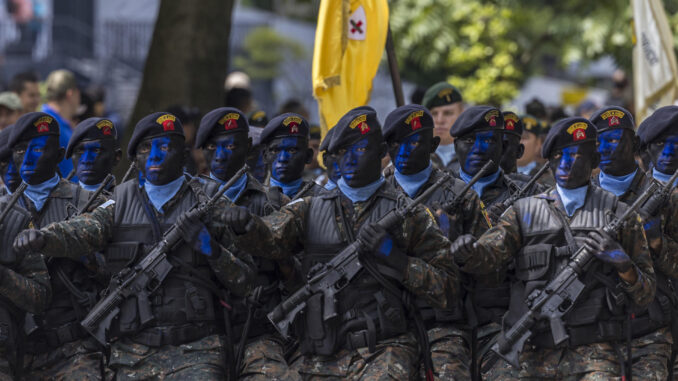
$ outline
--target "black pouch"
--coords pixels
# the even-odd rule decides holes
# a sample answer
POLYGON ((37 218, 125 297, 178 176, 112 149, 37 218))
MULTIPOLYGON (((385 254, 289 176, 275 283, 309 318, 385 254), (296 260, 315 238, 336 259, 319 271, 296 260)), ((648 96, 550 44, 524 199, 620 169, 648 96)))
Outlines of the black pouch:
POLYGON ((553 246, 549 244, 538 244, 527 246, 520 250, 515 261, 515 275, 518 280, 527 281, 537 280, 545 276, 549 269, 552 256, 553 246))
POLYGON ((323 293, 313 295, 306 303, 305 318, 305 325, 301 334, 300 347, 302 354, 307 355, 313 354, 322 355, 330 355, 334 353, 337 345, 337 332, 336 319, 328 322, 323 322, 323 293))

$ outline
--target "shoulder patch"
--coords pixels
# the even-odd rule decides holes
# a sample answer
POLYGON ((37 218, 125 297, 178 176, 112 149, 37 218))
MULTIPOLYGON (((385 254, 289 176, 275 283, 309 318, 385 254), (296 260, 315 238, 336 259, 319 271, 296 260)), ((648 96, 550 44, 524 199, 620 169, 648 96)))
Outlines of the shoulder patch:
POLYGON ((105 208, 111 205, 113 205, 115 204, 115 200, 111 200, 113 199, 109 200, 100 205, 99 204, 99 208, 105 208))

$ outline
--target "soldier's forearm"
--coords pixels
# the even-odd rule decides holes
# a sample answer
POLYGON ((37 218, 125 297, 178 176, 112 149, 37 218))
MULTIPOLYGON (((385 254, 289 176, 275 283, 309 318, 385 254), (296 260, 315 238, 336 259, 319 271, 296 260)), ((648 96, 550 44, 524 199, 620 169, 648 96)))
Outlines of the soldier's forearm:
POLYGON ((253 262, 247 258, 242 259, 238 257, 230 251, 221 246, 221 253, 216 259, 210 260, 213 270, 219 281, 233 293, 238 296, 243 296, 250 292, 255 276, 255 268, 253 262))
POLYGON ((30 276, 25 276, 11 269, 2 266, 0 269, 0 294, 8 299, 14 304, 31 313, 39 313, 43 311, 48 307, 51 296, 48 274, 46 268, 43 272, 27 274, 30 276))
POLYGON ((446 271, 431 264, 417 257, 408 257, 408 263, 405 277, 403 281, 404 286, 416 295, 426 300, 428 304, 434 307, 443 309, 447 308, 450 301, 455 299, 459 292, 459 283, 458 272, 455 266, 446 271))

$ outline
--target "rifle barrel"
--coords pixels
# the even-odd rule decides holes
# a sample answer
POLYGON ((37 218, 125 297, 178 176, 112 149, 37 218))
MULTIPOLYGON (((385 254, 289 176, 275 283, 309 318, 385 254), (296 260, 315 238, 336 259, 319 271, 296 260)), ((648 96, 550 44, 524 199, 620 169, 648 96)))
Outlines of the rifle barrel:
POLYGON ((78 215, 86 212, 92 205, 103 191, 113 179, 113 175, 109 173, 102 182, 99 186, 90 196, 88 200, 84 206, 78 211, 78 215))
POLYGON ((27 183, 22 182, 12 195, 7 204, 5 208, 0 215, 0 224, 2 224, 9 212, 16 203, 23 193, 27 187, 27 183))

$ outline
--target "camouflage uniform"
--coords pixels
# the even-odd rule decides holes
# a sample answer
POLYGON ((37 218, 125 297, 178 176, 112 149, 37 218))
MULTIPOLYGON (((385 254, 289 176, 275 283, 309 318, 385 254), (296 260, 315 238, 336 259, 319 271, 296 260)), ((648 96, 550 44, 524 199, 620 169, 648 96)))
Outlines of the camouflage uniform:
MULTIPOLYGON (((535 379, 587 379, 596 380, 619 376, 619 359, 614 347, 622 348, 623 344, 604 341, 561 348, 552 348, 547 343, 550 336, 549 332, 543 333, 535 328, 535 333, 522 353, 520 359, 521 365, 520 378, 535 379)), ((578 210, 570 220, 555 190, 554 190, 543 194, 518 201, 502 215, 499 223, 486 233, 477 241, 475 254, 462 265, 460 270, 474 274, 484 274, 491 273, 513 261, 517 270, 524 271, 519 255, 524 255, 521 250, 529 239, 535 245, 534 238, 522 235, 528 225, 543 223, 537 217, 526 211, 534 203, 543 201, 551 205, 560 213, 566 221, 575 221, 581 214, 578 210)), ((641 221, 639 217, 628 222, 616 237, 634 263, 638 274, 638 281, 632 285, 621 284, 620 286, 634 306, 646 306, 654 297, 656 280, 648 247, 646 241, 641 221)), ((597 187, 590 187, 585 204, 581 210, 594 208, 595 200, 604 199, 617 206, 618 216, 624 208, 624 203, 615 204, 613 196, 597 187)), ((658 365, 654 358, 647 358, 634 364, 634 373, 641 374, 648 371, 643 368, 658 365)), ((504 374, 498 377, 491 373, 485 379, 499 379, 503 380, 517 377, 508 377, 504 374)), ((525 296, 517 292, 515 303, 522 305, 525 296)), ((573 311, 587 299, 582 299, 566 317, 568 322, 573 311)), ((641 338, 634 343, 639 348, 645 338, 641 338)), ((558 246, 558 236, 554 236, 552 244, 558 246)), ((558 225, 557 219, 551 216, 550 221, 558 225)), ((504 318, 505 323, 511 313, 511 309, 504 318)), ((595 318, 595 312, 591 312, 595 318)))
MULTIPOLYGON (((207 320, 200 323, 192 323, 186 309, 184 314, 177 311, 176 318, 186 322, 181 325, 166 327, 178 331, 185 327, 186 337, 198 337, 175 342, 177 338, 164 332, 158 318, 148 326, 141 327, 132 332, 119 335, 117 340, 112 342, 109 366, 113 373, 111 377, 118 379, 223 379, 225 372, 224 347, 219 335, 223 330, 216 321, 207 320), (149 344, 155 337, 161 341, 149 344)), ((116 230, 126 214, 136 211, 125 209, 121 216, 116 214, 116 203, 121 203, 128 191, 140 188, 136 179, 117 186, 112 202, 97 208, 91 213, 82 215, 63 222, 53 224, 44 229, 47 256, 78 258, 82 255, 107 248, 106 257, 110 273, 117 273, 120 259, 111 256, 113 247, 109 242, 115 243, 116 230)), ((211 236, 221 247, 219 254, 209 257, 195 253, 196 260, 205 261, 211 275, 205 282, 219 281, 233 294, 241 296, 250 292, 254 265, 248 255, 239 252, 237 256, 223 248, 232 243, 227 227, 220 218, 220 211, 228 206, 227 199, 217 201, 205 220, 211 236)), ((153 209, 155 218, 160 221, 182 213, 188 205, 194 204, 200 196, 193 189, 202 186, 197 178, 183 183, 179 191, 163 207, 164 214, 153 209)), ((173 302, 191 303, 192 308, 198 308, 193 303, 193 296, 182 299, 162 296, 182 267, 178 264, 153 296, 154 300, 162 297, 162 303, 152 305, 154 312, 173 302)), ((183 252, 193 252, 185 245, 179 245, 168 257, 183 252)), ((202 299, 210 305, 218 305, 219 301, 202 299)), ((186 291, 198 287, 189 282, 186 291)), ((137 255, 133 260, 138 261, 144 255, 137 255)), ((119 329, 123 327, 120 317, 118 323, 119 329)), ((138 195, 146 195, 139 189, 138 195)))
MULTIPOLYGON (((238 246, 247 247, 252 254, 277 259, 289 257, 303 246, 306 250, 304 261, 305 271, 314 265, 312 251, 323 249, 314 240, 326 238, 313 233, 316 228, 310 221, 315 221, 314 213, 325 210, 321 206, 331 202, 336 206, 326 220, 329 226, 334 226, 342 237, 355 236, 363 224, 373 221, 389 210, 381 209, 382 205, 393 205, 397 196, 396 190, 386 182, 369 200, 353 204, 336 189, 321 196, 296 200, 271 215, 261 218, 253 217, 253 223, 246 233, 237 238, 238 246)), ((304 379, 373 379, 391 376, 396 379, 412 379, 418 371, 418 345, 413 335, 406 330, 393 336, 376 339, 376 346, 370 351, 366 345, 351 347, 353 331, 347 328, 346 337, 337 337, 338 342, 331 354, 319 354, 312 350, 292 364, 304 379)), ((432 217, 424 208, 420 207, 396 229, 403 233, 393 235, 394 244, 405 249, 410 258, 401 284, 417 297, 438 308, 446 308, 454 304, 459 291, 457 270, 449 255, 449 241, 441 234, 432 217)), ((361 282, 368 294, 374 283, 371 276, 364 274, 351 283, 361 282)), ((339 314, 347 302, 341 295, 349 290, 350 286, 338 294, 339 314)), ((326 252, 326 261, 333 255, 326 252)), ((303 349, 305 341, 302 336, 301 343, 303 349)))
MULTIPOLYGON (((470 379, 471 350, 470 346, 472 333, 465 318, 465 309, 463 301, 470 297, 463 290, 460 299, 456 306, 444 311, 436 311, 424 304, 419 306, 427 326, 434 370, 436 379, 453 380, 463 380, 470 379)), ((478 237, 488 229, 489 220, 476 193, 472 189, 467 192, 458 210, 441 210, 441 205, 448 201, 452 201, 465 185, 463 181, 450 177, 448 182, 432 194, 423 204, 436 212, 438 224, 445 235, 452 241, 462 234, 471 234, 478 237)), ((428 180, 420 189, 416 197, 427 189, 443 176, 442 170, 434 169, 428 180)), ((387 179, 395 187, 402 190, 393 176, 387 179)), ((421 377, 425 380, 424 367, 421 366, 421 377)))

